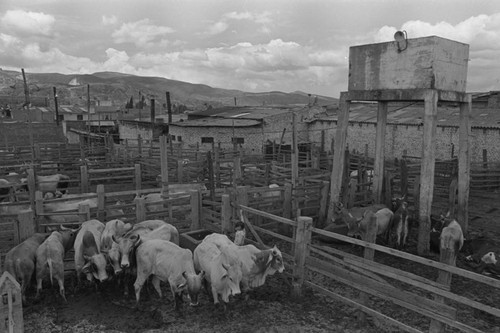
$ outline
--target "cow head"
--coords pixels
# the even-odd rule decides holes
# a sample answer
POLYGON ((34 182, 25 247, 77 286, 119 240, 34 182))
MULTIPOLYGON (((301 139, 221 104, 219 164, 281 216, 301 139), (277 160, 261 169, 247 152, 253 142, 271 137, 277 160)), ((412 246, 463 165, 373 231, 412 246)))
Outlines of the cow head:
POLYGON ((82 272, 87 275, 87 280, 92 281, 93 278, 101 282, 102 282, 108 279, 106 268, 107 262, 105 257, 101 252, 92 256, 83 255, 84 259, 86 263, 82 268, 82 272))
POLYGON ((237 263, 228 264, 222 263, 221 268, 224 271, 220 279, 219 283, 223 285, 221 297, 224 302, 227 303, 229 302, 229 296, 233 295, 233 296, 241 293, 240 287, 240 283, 242 279, 242 273, 241 262, 237 263))
POLYGON ((121 237, 117 239, 115 236, 112 236, 113 241, 118 244, 118 250, 121 256, 121 262, 120 264, 122 268, 126 268, 130 267, 130 255, 135 248, 140 245, 141 241, 140 235, 134 234, 129 237, 121 237))
POLYGON ((284 272, 284 267, 282 255, 280 250, 275 245, 271 250, 268 260, 268 263, 273 271, 268 274, 272 275, 276 270, 280 273, 284 272))
POLYGON ((205 271, 201 271, 199 274, 191 273, 187 273, 185 270, 182 275, 186 281, 177 286, 177 290, 183 290, 187 291, 190 301, 190 306, 194 306, 198 305, 198 297, 202 284, 203 279, 205 275, 205 271))
POLYGON ((75 229, 67 228, 62 225, 60 225, 60 231, 62 238, 62 243, 65 250, 65 251, 69 251, 73 246, 77 235, 81 228, 81 226, 75 229))
POLYGON ((118 247, 118 243, 113 243, 110 249, 107 254, 108 259, 108 263, 109 263, 113 270, 115 275, 119 275, 122 271, 122 269, 120 265, 121 257, 118 247))
POLYGON ((392 198, 391 203, 392 201, 392 211, 395 212, 404 204, 406 209, 407 204, 406 199, 406 194, 402 195, 404 196, 392 198))
POLYGON ((358 218, 353 215, 346 209, 342 207, 341 210, 341 217, 344 222, 347 226, 348 227, 348 231, 347 235, 351 237, 356 237, 361 236, 360 227, 361 222, 365 216, 366 212, 364 213, 362 217, 358 218))
POLYGON ((494 252, 488 252, 488 253, 484 255, 481 259, 481 263, 482 262, 486 264, 496 265, 497 263, 497 261, 496 256, 494 252))

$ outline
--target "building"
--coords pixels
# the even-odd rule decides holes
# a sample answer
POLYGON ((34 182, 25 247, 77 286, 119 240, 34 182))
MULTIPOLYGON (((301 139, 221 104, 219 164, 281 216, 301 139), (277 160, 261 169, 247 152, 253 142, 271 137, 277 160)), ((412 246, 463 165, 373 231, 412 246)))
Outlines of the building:
POLYGON ((210 149, 213 145, 219 146, 223 149, 232 149, 235 145, 250 153, 261 153, 266 145, 273 142, 284 144, 292 144, 293 119, 296 115, 296 125, 299 141, 307 141, 307 124, 304 120, 309 118, 312 111, 310 107, 240 107, 234 106, 189 113, 187 120, 172 123, 169 127, 169 133, 173 143, 182 148, 200 147, 202 149, 210 149))

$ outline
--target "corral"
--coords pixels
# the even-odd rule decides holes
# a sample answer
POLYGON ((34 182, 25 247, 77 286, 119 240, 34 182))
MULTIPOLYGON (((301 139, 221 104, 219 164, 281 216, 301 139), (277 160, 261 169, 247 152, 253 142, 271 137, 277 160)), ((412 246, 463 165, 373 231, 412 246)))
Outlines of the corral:
MULTIPOLYGON (((156 177, 162 173, 161 161, 169 149, 153 145, 131 145, 125 149, 103 149, 102 156, 80 153, 80 147, 72 147, 73 152, 56 152, 57 156, 71 156, 66 167, 63 159, 36 159, 34 174, 49 173, 75 171, 71 174, 70 193, 92 192, 81 197, 97 199, 97 208, 80 207, 80 221, 96 216, 105 221, 115 217, 132 222, 164 216, 182 232, 201 230, 232 233, 232 223, 239 219, 238 208, 243 210, 248 223, 248 241, 270 245, 277 244, 284 254, 286 269, 284 274, 271 277, 266 285, 252 292, 250 301, 235 300, 230 311, 226 316, 214 311, 206 296, 202 297, 202 307, 194 309, 187 308, 183 317, 176 316, 169 300, 161 301, 152 294, 140 311, 132 310, 133 302, 108 285, 99 294, 89 290, 68 294, 68 304, 63 304, 52 289, 45 290, 43 301, 25 308, 25 327, 27 332, 44 331, 42 325, 52 330, 68 330, 72 327, 93 331, 113 329, 126 332, 141 332, 160 328, 173 331, 226 331, 229 324, 232 331, 266 331, 270 326, 279 331, 336 331, 363 330, 367 332, 394 331, 427 331, 432 321, 441 321, 459 330, 470 331, 474 328, 491 333, 499 323, 497 305, 499 281, 471 272, 460 256, 456 268, 438 262, 436 257, 424 258, 416 256, 415 227, 411 233, 411 241, 406 253, 324 231, 320 228, 325 221, 331 156, 325 152, 316 156, 309 154, 300 155, 295 166, 291 154, 280 162, 264 157, 246 156, 238 152, 209 151, 182 151, 167 155, 168 183, 198 181, 204 182, 209 190, 164 200, 165 210, 150 212, 145 201, 132 201, 137 193, 161 192, 156 177), (436 281, 439 271, 453 274, 451 286, 447 287, 436 281), (359 308, 371 317, 363 328, 356 318, 359 308), (317 241, 318 235, 346 243, 333 245, 317 241), (441 296, 453 302, 447 305, 434 300, 441 296), (123 210, 123 215, 109 215, 111 210, 123 210), (269 189, 266 184, 280 184, 279 188, 269 189), (83 156, 81 164, 71 165, 83 156), (359 291, 367 293, 358 300, 359 291), (255 317, 262 318, 258 324, 253 321, 255 317), (302 293, 302 298, 297 298, 293 293, 302 293), (369 254, 377 250, 374 258, 369 254), (250 314, 241 318, 242 312, 250 314), (299 215, 306 217, 296 220, 299 215)), ((48 224, 45 220, 44 203, 66 201, 62 199, 46 200, 39 194, 33 196, 35 225, 28 229, 22 220, 32 221, 30 213, 19 220, 13 215, 2 225, 3 252, 37 228, 42 231, 48 224)), ((419 159, 404 157, 397 163, 387 163, 391 194, 401 193, 403 185, 408 187, 408 193, 416 195, 418 179, 419 159)), ((448 207, 448 190, 452 182, 454 161, 437 163, 434 207, 436 212, 448 207)), ((475 201, 471 191, 471 232, 477 232, 484 228, 496 233, 495 216, 487 216, 475 201)), ((360 180, 353 192, 346 184, 345 203, 351 205, 360 205, 370 200, 371 181, 360 180)), ((349 153, 347 160, 348 171, 370 169, 374 162, 362 154, 349 153)), ((473 171, 472 187, 480 186, 486 174, 473 171)), ((16 168, 7 162, 5 168, 16 168)), ((40 146, 40 152, 49 151, 40 146)))

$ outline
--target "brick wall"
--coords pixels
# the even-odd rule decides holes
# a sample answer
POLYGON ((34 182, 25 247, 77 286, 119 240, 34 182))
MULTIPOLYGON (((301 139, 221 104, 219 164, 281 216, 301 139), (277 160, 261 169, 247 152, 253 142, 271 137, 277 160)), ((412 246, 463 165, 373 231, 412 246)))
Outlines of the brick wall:
MULTIPOLYGON (((405 150, 409 156, 422 156, 423 126, 413 125, 388 124, 386 131, 385 153, 386 159, 400 158, 405 150)), ((471 132, 470 144, 471 162, 482 162, 483 149, 487 149, 489 161, 500 161, 500 145, 497 144, 500 140, 500 128, 473 128, 471 132)), ((354 149, 364 153, 366 144, 368 146, 368 154, 372 157, 374 156, 375 146, 376 123, 349 122, 347 142, 350 150, 354 149)), ((438 126, 436 134, 436 159, 450 159, 452 155, 457 156, 459 147, 459 128, 452 126, 438 126)), ((321 141, 321 131, 325 130, 325 149, 330 150, 331 140, 335 137, 336 125, 336 121, 329 121, 325 120, 315 122, 310 124, 310 141, 320 143, 321 141)))

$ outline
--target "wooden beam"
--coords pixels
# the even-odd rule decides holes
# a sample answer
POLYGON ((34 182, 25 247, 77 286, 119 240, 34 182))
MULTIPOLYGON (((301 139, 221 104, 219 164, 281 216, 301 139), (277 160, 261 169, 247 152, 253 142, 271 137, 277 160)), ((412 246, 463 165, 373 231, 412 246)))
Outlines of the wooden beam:
POLYGON ((328 208, 327 223, 333 222, 335 204, 339 201, 339 197, 341 190, 343 175, 344 158, 345 158, 344 153, 347 141, 347 133, 349 118, 350 101, 347 100, 348 92, 342 92, 340 98, 339 104, 340 108, 335 136, 335 144, 333 158, 333 165, 331 175, 330 198, 329 206, 328 208))
POLYGON ((384 178, 385 143, 386 131, 387 120, 388 102, 379 102, 378 107, 376 133, 375 158, 374 163, 374 173, 373 184, 375 200, 376 203, 383 203, 382 193, 384 178))
POLYGON ((432 94, 433 92, 437 93, 437 100, 451 102, 467 102, 467 94, 462 92, 447 91, 431 89, 392 89, 390 90, 381 90, 359 91, 349 91, 346 97, 347 101, 378 101, 376 102, 385 101, 406 101, 408 102, 425 100, 427 95, 432 94))
POLYGON ((436 90, 429 90, 425 96, 424 107, 424 121, 423 132, 422 159, 420 177, 421 175, 420 183, 421 182, 419 203, 419 230, 417 251, 419 255, 427 255, 429 251, 430 229, 430 216, 432 207, 434 183, 435 159, 435 144, 437 121, 437 107, 438 95, 436 90))
POLYGON ((470 149, 471 123, 470 125, 471 103, 471 95, 467 94, 467 103, 460 103, 460 125, 459 132, 458 175, 458 210, 457 219, 463 230, 464 234, 467 234, 468 228, 468 202, 470 186, 470 162, 471 158, 470 149))

